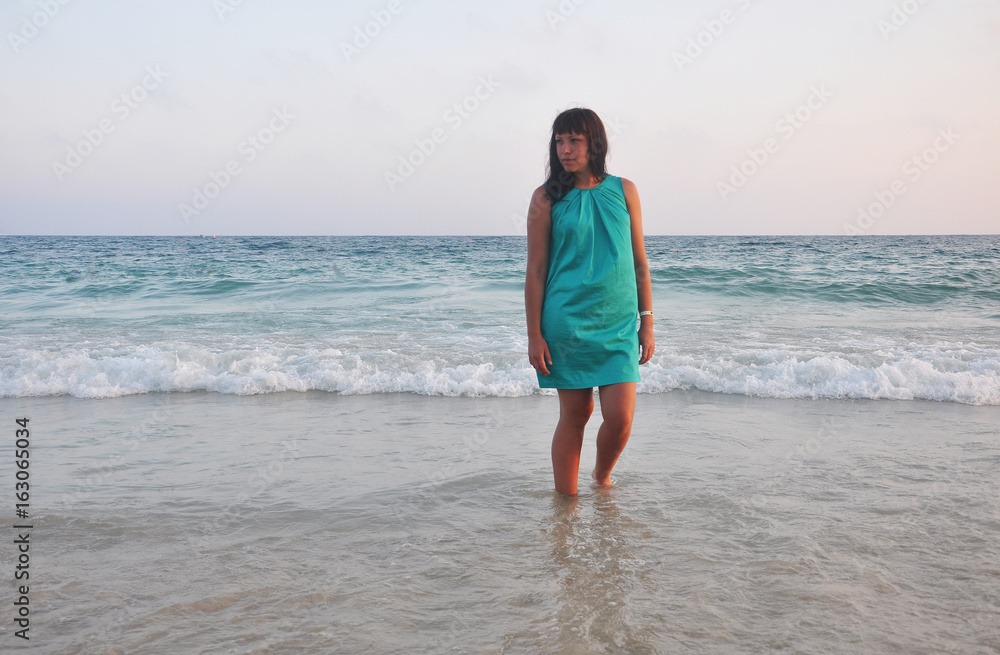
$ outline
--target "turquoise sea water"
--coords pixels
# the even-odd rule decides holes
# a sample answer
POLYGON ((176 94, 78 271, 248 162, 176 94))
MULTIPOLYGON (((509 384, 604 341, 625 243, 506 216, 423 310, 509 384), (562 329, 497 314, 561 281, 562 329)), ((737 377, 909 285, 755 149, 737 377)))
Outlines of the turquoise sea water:
MULTIPOLYGON (((203 390, 243 394, 314 390, 358 394, 406 391, 429 395, 520 396, 540 393, 527 359, 522 293, 525 252, 524 237, 0 237, 0 397, 70 394, 79 397, 107 397, 159 391, 203 390)), ((641 394, 690 389, 768 397, 813 398, 928 399, 973 404, 1000 405, 1000 237, 651 237, 647 237, 656 312, 657 355, 642 370, 641 394)))

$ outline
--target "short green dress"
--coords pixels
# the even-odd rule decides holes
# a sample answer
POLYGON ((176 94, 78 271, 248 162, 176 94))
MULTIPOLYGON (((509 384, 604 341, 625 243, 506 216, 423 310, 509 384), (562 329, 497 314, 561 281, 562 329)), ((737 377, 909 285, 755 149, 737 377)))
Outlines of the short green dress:
POLYGON ((640 380, 638 369, 639 351, 637 329, 638 312, 637 289, 631 242, 631 225, 621 178, 608 175, 598 186, 588 189, 574 189, 552 206, 549 263, 542 308, 541 330, 552 357, 548 377, 538 373, 538 383, 541 388, 578 389, 640 380))

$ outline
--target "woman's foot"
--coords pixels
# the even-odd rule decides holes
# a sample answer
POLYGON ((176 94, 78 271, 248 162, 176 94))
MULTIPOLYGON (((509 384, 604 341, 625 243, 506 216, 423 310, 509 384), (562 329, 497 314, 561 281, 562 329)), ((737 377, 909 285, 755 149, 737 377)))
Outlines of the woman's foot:
POLYGON ((613 482, 611 478, 610 473, 602 478, 598 476, 596 467, 592 472, 592 478, 594 482, 595 487, 605 489, 613 488, 614 486, 613 482))

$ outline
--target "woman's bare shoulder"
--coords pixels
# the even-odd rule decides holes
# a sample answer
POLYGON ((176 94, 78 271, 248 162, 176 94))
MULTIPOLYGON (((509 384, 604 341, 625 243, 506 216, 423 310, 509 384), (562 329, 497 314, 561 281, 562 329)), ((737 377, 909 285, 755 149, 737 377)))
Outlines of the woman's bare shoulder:
POLYGON ((551 207, 551 202, 547 193, 545 184, 538 186, 533 192, 531 199, 531 204, 538 204, 544 207, 551 207))
POLYGON ((632 181, 625 178, 620 178, 624 195, 628 204, 637 204, 639 200, 639 194, 636 186, 632 181))

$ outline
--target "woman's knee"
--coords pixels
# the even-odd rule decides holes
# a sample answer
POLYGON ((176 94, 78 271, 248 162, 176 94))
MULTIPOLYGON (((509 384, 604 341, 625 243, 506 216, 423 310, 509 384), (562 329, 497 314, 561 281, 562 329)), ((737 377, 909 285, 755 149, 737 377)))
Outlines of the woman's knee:
POLYGON ((626 435, 630 433, 635 407, 635 383, 622 383, 601 388, 601 411, 605 429, 615 433, 626 435))
POLYGON ((588 395, 584 397, 576 397, 562 400, 560 404, 560 420, 564 420, 576 425, 585 425, 591 417, 595 406, 593 396, 588 395))
POLYGON ((607 430, 617 434, 629 434, 631 430, 633 418, 633 413, 626 408, 612 408, 614 409, 603 410, 602 415, 604 424, 607 430))

